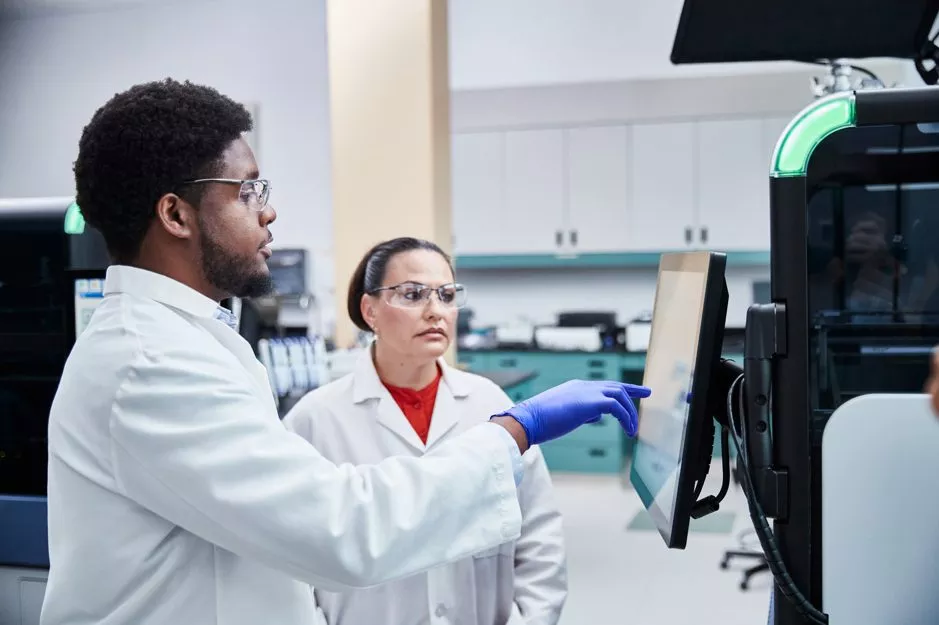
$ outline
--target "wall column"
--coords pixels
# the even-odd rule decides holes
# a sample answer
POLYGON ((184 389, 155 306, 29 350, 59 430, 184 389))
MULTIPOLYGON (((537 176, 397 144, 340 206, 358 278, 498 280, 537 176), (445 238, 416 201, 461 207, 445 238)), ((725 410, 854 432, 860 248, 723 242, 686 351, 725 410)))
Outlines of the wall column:
POLYGON ((349 347, 357 334, 346 313, 347 286, 351 275, 362 254, 378 241, 398 236, 412 236, 432 240, 451 253, 450 139, 447 10, 447 0, 327 0, 327 30, 331 116, 333 248, 335 268, 336 346, 349 347))

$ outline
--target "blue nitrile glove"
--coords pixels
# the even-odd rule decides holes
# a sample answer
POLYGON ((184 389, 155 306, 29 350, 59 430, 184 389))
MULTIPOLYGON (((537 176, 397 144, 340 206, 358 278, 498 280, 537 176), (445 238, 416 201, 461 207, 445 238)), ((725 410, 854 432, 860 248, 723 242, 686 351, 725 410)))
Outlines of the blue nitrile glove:
POLYGON ((497 416, 508 415, 520 423, 526 433, 529 445, 536 445, 565 435, 582 425, 599 420, 603 414, 612 414, 630 437, 636 436, 638 413, 632 400, 648 397, 651 393, 650 389, 641 386, 612 381, 591 381, 573 380, 552 388, 516 405, 497 416))

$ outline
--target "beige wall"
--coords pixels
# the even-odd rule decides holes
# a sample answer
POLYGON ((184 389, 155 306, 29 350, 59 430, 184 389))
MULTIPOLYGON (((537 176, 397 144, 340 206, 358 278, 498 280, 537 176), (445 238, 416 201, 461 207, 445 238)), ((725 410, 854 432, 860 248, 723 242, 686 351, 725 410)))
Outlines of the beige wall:
POLYGON ((442 0, 396 0, 390 3, 367 0, 327 0, 327 35, 329 60, 335 284, 337 347, 350 346, 357 332, 345 312, 348 280, 363 253, 378 241, 402 235, 431 239, 449 251, 451 247, 449 96, 446 1, 442 0))

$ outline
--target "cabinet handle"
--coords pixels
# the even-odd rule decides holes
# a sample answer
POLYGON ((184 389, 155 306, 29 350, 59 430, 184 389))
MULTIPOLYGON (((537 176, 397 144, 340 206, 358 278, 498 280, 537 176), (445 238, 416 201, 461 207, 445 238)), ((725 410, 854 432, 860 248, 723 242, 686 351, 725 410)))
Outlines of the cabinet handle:
POLYGON ((602 457, 606 456, 606 451, 601 448, 592 448, 588 451, 589 457, 602 457))
POLYGON ((577 245, 578 235, 577 230, 571 230, 569 234, 570 236, 570 242, 572 246, 576 246, 577 245))
POLYGON ((563 234, 561 230, 557 230, 559 231, 556 231, 556 246, 560 247, 563 243, 563 234))
POLYGON ((690 245, 692 242, 692 229, 690 226, 685 228, 685 238, 686 244, 690 245))
POLYGON ((606 365, 606 361, 601 359, 592 359, 587 361, 588 367, 595 368, 602 367, 606 365))
POLYGON ((517 367, 517 359, 511 358, 507 359, 502 359, 500 362, 500 366, 505 367, 517 367))
POLYGON ((706 227, 702 227, 700 231, 700 239, 703 244, 706 244, 708 239, 708 228, 706 227))

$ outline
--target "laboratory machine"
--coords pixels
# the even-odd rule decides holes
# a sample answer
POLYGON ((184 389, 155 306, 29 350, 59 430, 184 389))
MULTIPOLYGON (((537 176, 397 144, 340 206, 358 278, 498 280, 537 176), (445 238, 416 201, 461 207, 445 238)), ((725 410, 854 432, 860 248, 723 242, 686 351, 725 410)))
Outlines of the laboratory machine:
POLYGON ((921 394, 933 348, 939 343, 939 259, 935 253, 939 221, 939 93, 935 88, 893 89, 863 66, 863 59, 882 57, 904 60, 930 86, 939 82, 936 24, 939 0, 849 2, 845 0, 752 3, 744 0, 685 0, 671 52, 672 63, 736 63, 758 61, 794 61, 824 66, 829 74, 815 80, 811 93, 817 98, 792 120, 776 144, 768 183, 771 229, 771 275, 769 295, 749 309, 746 332, 743 419, 745 480, 766 561, 776 580, 771 618, 773 625, 797 625, 820 622, 861 624, 935 622, 939 600, 928 588, 939 585, 939 570, 919 554, 939 552, 939 480, 920 480, 919 475, 936 475, 938 454, 923 453, 924 447, 939 445, 939 421, 932 417, 921 394), (734 36, 714 36, 724 29, 734 36), (879 408, 876 427, 871 416, 879 408))
POLYGON ((31 198, 27 199, 0 199, 0 624, 37 622, 43 593, 48 559, 46 512, 47 425, 49 410, 64 363, 76 334, 82 331, 102 293, 104 268, 110 263, 102 235, 85 224, 72 198, 31 198))
POLYGON ((694 446, 710 450, 714 437, 700 427, 713 415, 730 434, 742 462, 741 481, 767 564, 775 579, 772 625, 819 623, 873 625, 890 622, 925 625, 939 615, 939 571, 930 555, 939 551, 939 425, 922 390, 939 335, 939 88, 842 92, 815 101, 794 118, 777 142, 769 182, 771 205, 771 301, 752 305, 747 315, 741 388, 715 377, 717 356, 703 354, 699 337, 721 330, 723 319, 679 324, 675 319, 697 308, 681 297, 698 301, 700 286, 687 281, 684 288, 695 295, 675 296, 664 278, 676 259, 663 256, 654 313, 645 383, 670 388, 659 411, 644 400, 640 420, 640 453, 653 437, 656 454, 632 470, 637 489, 660 480, 643 498, 654 519, 659 506, 658 526, 669 547, 683 546, 682 533, 696 509, 688 489, 701 470, 681 465, 696 457, 694 446), (715 403, 702 415, 694 411, 697 388, 727 391, 725 421, 715 403), (673 336, 684 326, 682 345, 659 352, 658 331, 673 336), (679 405, 680 394, 690 389, 689 407, 679 405), (672 440, 670 455, 659 453, 672 440))

